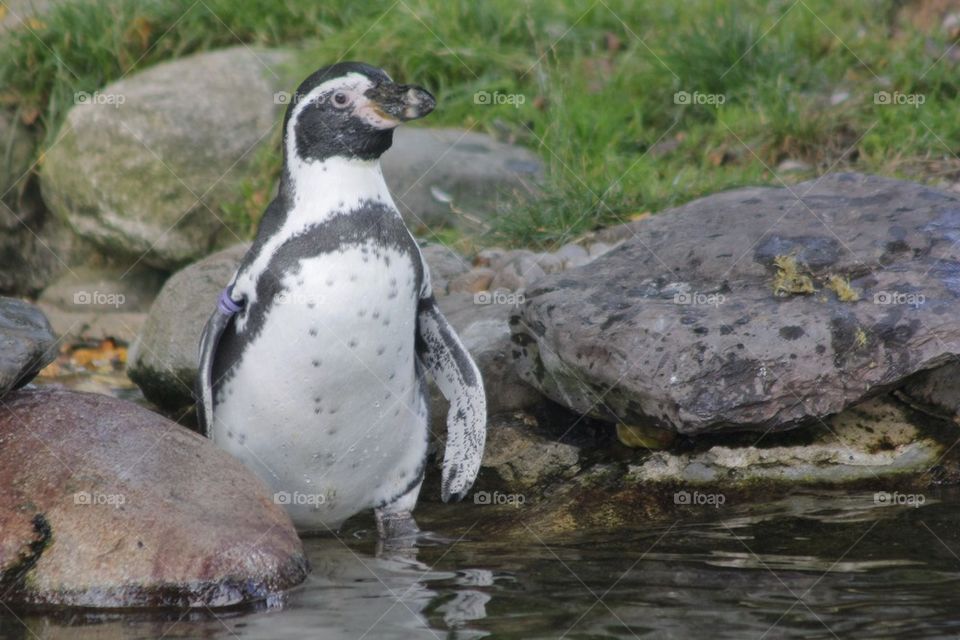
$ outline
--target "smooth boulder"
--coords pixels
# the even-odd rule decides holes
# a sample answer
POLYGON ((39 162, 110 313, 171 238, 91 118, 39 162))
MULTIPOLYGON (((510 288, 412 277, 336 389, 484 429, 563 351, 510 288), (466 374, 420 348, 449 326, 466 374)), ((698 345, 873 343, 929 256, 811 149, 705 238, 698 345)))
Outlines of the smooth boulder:
POLYGON ((210 441, 132 403, 104 396, 54 389, 24 389, 7 396, 0 422, 0 484, 8 489, 0 494, 0 583, 7 603, 93 607, 222 607, 268 598, 305 580, 307 569, 303 548, 289 518, 256 477, 210 441))
POLYGON ((31 381, 41 369, 55 360, 58 354, 57 345, 57 338, 43 313, 33 305, 16 299, 0 297, 0 397, 13 389, 19 388, 31 381))
POLYGON ((164 269, 176 268, 206 255, 221 239, 234 240, 240 231, 227 228, 219 205, 236 200, 259 147, 268 142, 285 104, 274 95, 292 84, 283 72, 292 57, 288 52, 239 46, 167 61, 118 81, 92 93, 78 93, 56 141, 46 152, 41 172, 43 197, 53 211, 81 236, 97 245, 108 255, 130 257, 164 269))
POLYGON ((624 243, 586 266, 543 278, 526 292, 526 302, 511 320, 516 355, 524 379, 566 407, 610 421, 649 425, 688 434, 742 430, 784 430, 834 414, 862 399, 901 385, 910 375, 951 362, 960 349, 960 267, 955 248, 960 238, 960 197, 910 182, 856 174, 834 174, 787 188, 748 188, 717 194, 610 231, 602 239, 624 243))

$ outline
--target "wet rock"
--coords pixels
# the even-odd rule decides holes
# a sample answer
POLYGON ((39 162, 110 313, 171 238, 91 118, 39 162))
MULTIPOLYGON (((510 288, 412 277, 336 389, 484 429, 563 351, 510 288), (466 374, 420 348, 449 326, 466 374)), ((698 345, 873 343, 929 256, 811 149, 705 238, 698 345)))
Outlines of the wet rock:
MULTIPOLYGON (((527 504, 536 502, 544 491, 551 491, 574 479, 581 470, 580 455, 582 449, 574 444, 559 442, 541 427, 529 413, 517 412, 492 416, 488 419, 486 443, 480 471, 473 487, 471 500, 474 504, 486 506, 500 504, 490 499, 494 493, 518 495, 521 502, 527 504)), ((441 467, 445 447, 446 429, 432 429, 432 458, 427 470, 424 490, 421 495, 424 501, 436 501, 438 496, 441 467)))
POLYGON ((236 238, 214 214, 221 203, 233 201, 249 171, 258 146, 269 140, 268 134, 280 116, 283 106, 273 95, 292 83, 278 76, 291 57, 287 52, 239 47, 198 54, 159 64, 107 86, 70 109, 61 130, 59 142, 46 153, 41 179, 44 198, 54 212, 80 235, 102 248, 109 255, 139 258, 156 267, 170 269, 206 255, 222 238, 230 241, 236 238))
POLYGON ((924 473, 939 460, 944 447, 932 438, 923 436, 900 404, 883 399, 871 399, 826 420, 826 428, 820 429, 812 442, 788 446, 714 446, 703 452, 684 454, 657 452, 641 464, 631 466, 626 482, 642 485, 653 482, 676 482, 684 484, 714 483, 718 486, 743 487, 759 480, 801 484, 838 483, 877 479, 887 475, 924 473))
POLYGON ((400 211, 407 223, 414 229, 437 225, 460 226, 477 229, 492 214, 520 198, 532 197, 543 174, 543 166, 537 155, 527 149, 498 142, 484 134, 456 129, 401 128, 395 131, 393 147, 382 157, 384 175, 400 211))
POLYGON ((0 493, 0 580, 8 603, 102 607, 222 607, 267 598, 304 580, 307 569, 303 549, 290 520, 259 481, 238 462, 208 440, 134 404, 100 395, 46 389, 17 391, 5 398, 6 411, 0 418, 0 484, 9 490, 0 493))
POLYGON ((605 241, 627 238, 622 245, 580 269, 544 277, 526 291, 527 301, 512 321, 522 377, 561 404, 612 422, 647 424, 688 434, 740 430, 782 430, 831 415, 868 396, 891 389, 916 372, 941 365, 960 351, 960 266, 953 248, 960 237, 960 197, 920 185, 858 174, 834 174, 792 188, 803 199, 799 202, 787 189, 749 188, 717 194, 608 232, 605 241), (799 276, 811 280, 813 292, 776 292, 775 282, 784 278, 783 265, 793 261, 799 276))
POLYGON ((445 295, 452 280, 464 273, 470 268, 469 262, 455 251, 441 244, 430 244, 421 247, 421 251, 430 271, 432 287, 436 295, 445 295))
POLYGON ((538 432, 530 426, 512 416, 501 416, 491 421, 488 427, 487 441, 477 490, 502 488, 511 491, 521 491, 534 488, 541 488, 550 483, 570 478, 579 471, 579 449, 572 445, 558 442, 538 432))
POLYGON ((955 418, 960 415, 960 362, 954 359, 947 364, 930 370, 924 371, 912 377, 907 381, 902 390, 904 396, 924 409, 929 409, 951 418, 955 418))
POLYGON ((201 332, 215 306, 219 294, 232 277, 242 257, 249 248, 249 244, 241 244, 218 252, 177 272, 166 282, 153 304, 143 329, 131 348, 127 370, 130 377, 141 389, 147 398, 164 409, 175 411, 194 403, 193 388, 198 366, 198 347, 201 332))
POLYGON ((0 298, 0 397, 13 389, 19 388, 32 380, 40 370, 55 359, 58 355, 57 340, 49 323, 41 311, 31 304, 11 298, 0 298))

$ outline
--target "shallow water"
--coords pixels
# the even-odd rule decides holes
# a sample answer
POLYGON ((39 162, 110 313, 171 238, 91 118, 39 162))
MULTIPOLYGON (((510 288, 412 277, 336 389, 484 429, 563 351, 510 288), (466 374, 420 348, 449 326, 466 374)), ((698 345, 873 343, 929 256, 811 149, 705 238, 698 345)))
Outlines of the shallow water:
POLYGON ((956 638, 960 633, 960 491, 926 492, 922 507, 877 506, 872 493, 800 492, 775 502, 721 507, 612 534, 582 534, 544 543, 533 529, 523 538, 483 541, 468 531, 485 506, 463 505, 451 522, 447 506, 430 506, 420 519, 442 534, 460 541, 417 549, 415 553, 376 553, 373 536, 361 523, 332 538, 314 538, 306 543, 313 569, 308 581, 268 609, 213 613, 206 611, 64 617, 38 613, 0 611, 0 637, 7 638, 417 638, 786 638, 956 638))

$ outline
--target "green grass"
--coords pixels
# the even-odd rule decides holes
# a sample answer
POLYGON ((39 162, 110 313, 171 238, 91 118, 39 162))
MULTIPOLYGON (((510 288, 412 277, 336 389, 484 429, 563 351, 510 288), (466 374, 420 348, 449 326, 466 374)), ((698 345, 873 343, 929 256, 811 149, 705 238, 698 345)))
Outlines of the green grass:
MULTIPOLYGON (((376 3, 257 0, 150 1, 116 0, 88 7, 66 5, 45 17, 35 34, 23 32, 0 43, 0 100, 35 113, 48 135, 55 131, 77 90, 90 90, 161 60, 242 41, 263 45, 295 45, 304 50, 304 71, 342 57, 380 64, 396 77, 428 85, 442 100, 428 124, 473 127, 532 147, 549 167, 544 199, 496 218, 487 236, 469 239, 470 246, 494 243, 550 247, 643 212, 658 211, 716 191, 741 185, 790 183, 842 168, 951 184, 960 176, 959 73, 949 56, 936 60, 954 41, 940 29, 922 29, 898 18, 899 2, 872 0, 695 1, 672 3, 605 0, 601 2, 404 0, 376 3), (527 101, 521 107, 474 105, 475 91, 523 94, 527 101), (920 107, 874 105, 875 91, 924 94, 925 103, 920 107), (723 94, 723 105, 677 105, 673 99, 676 91, 723 94), (776 167, 784 160, 800 160, 812 168, 777 177, 776 167), (831 95, 848 92, 847 100, 832 104, 831 95)), ((225 209, 228 217, 249 234, 265 202, 278 160, 276 153, 263 152, 257 179, 225 209)), ((442 231, 438 237, 452 242, 457 235, 442 231)))

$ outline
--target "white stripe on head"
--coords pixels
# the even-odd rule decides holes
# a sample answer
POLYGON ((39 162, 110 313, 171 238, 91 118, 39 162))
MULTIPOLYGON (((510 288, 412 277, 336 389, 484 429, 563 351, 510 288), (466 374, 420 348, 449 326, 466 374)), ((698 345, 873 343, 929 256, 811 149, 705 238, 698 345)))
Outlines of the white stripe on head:
POLYGON ((311 104, 326 94, 338 89, 355 94, 361 95, 374 86, 373 82, 363 74, 352 71, 345 76, 332 79, 322 83, 314 88, 304 96, 295 95, 295 105, 287 123, 287 128, 285 132, 287 157, 292 160, 296 157, 295 130, 296 123, 301 113, 311 104))

